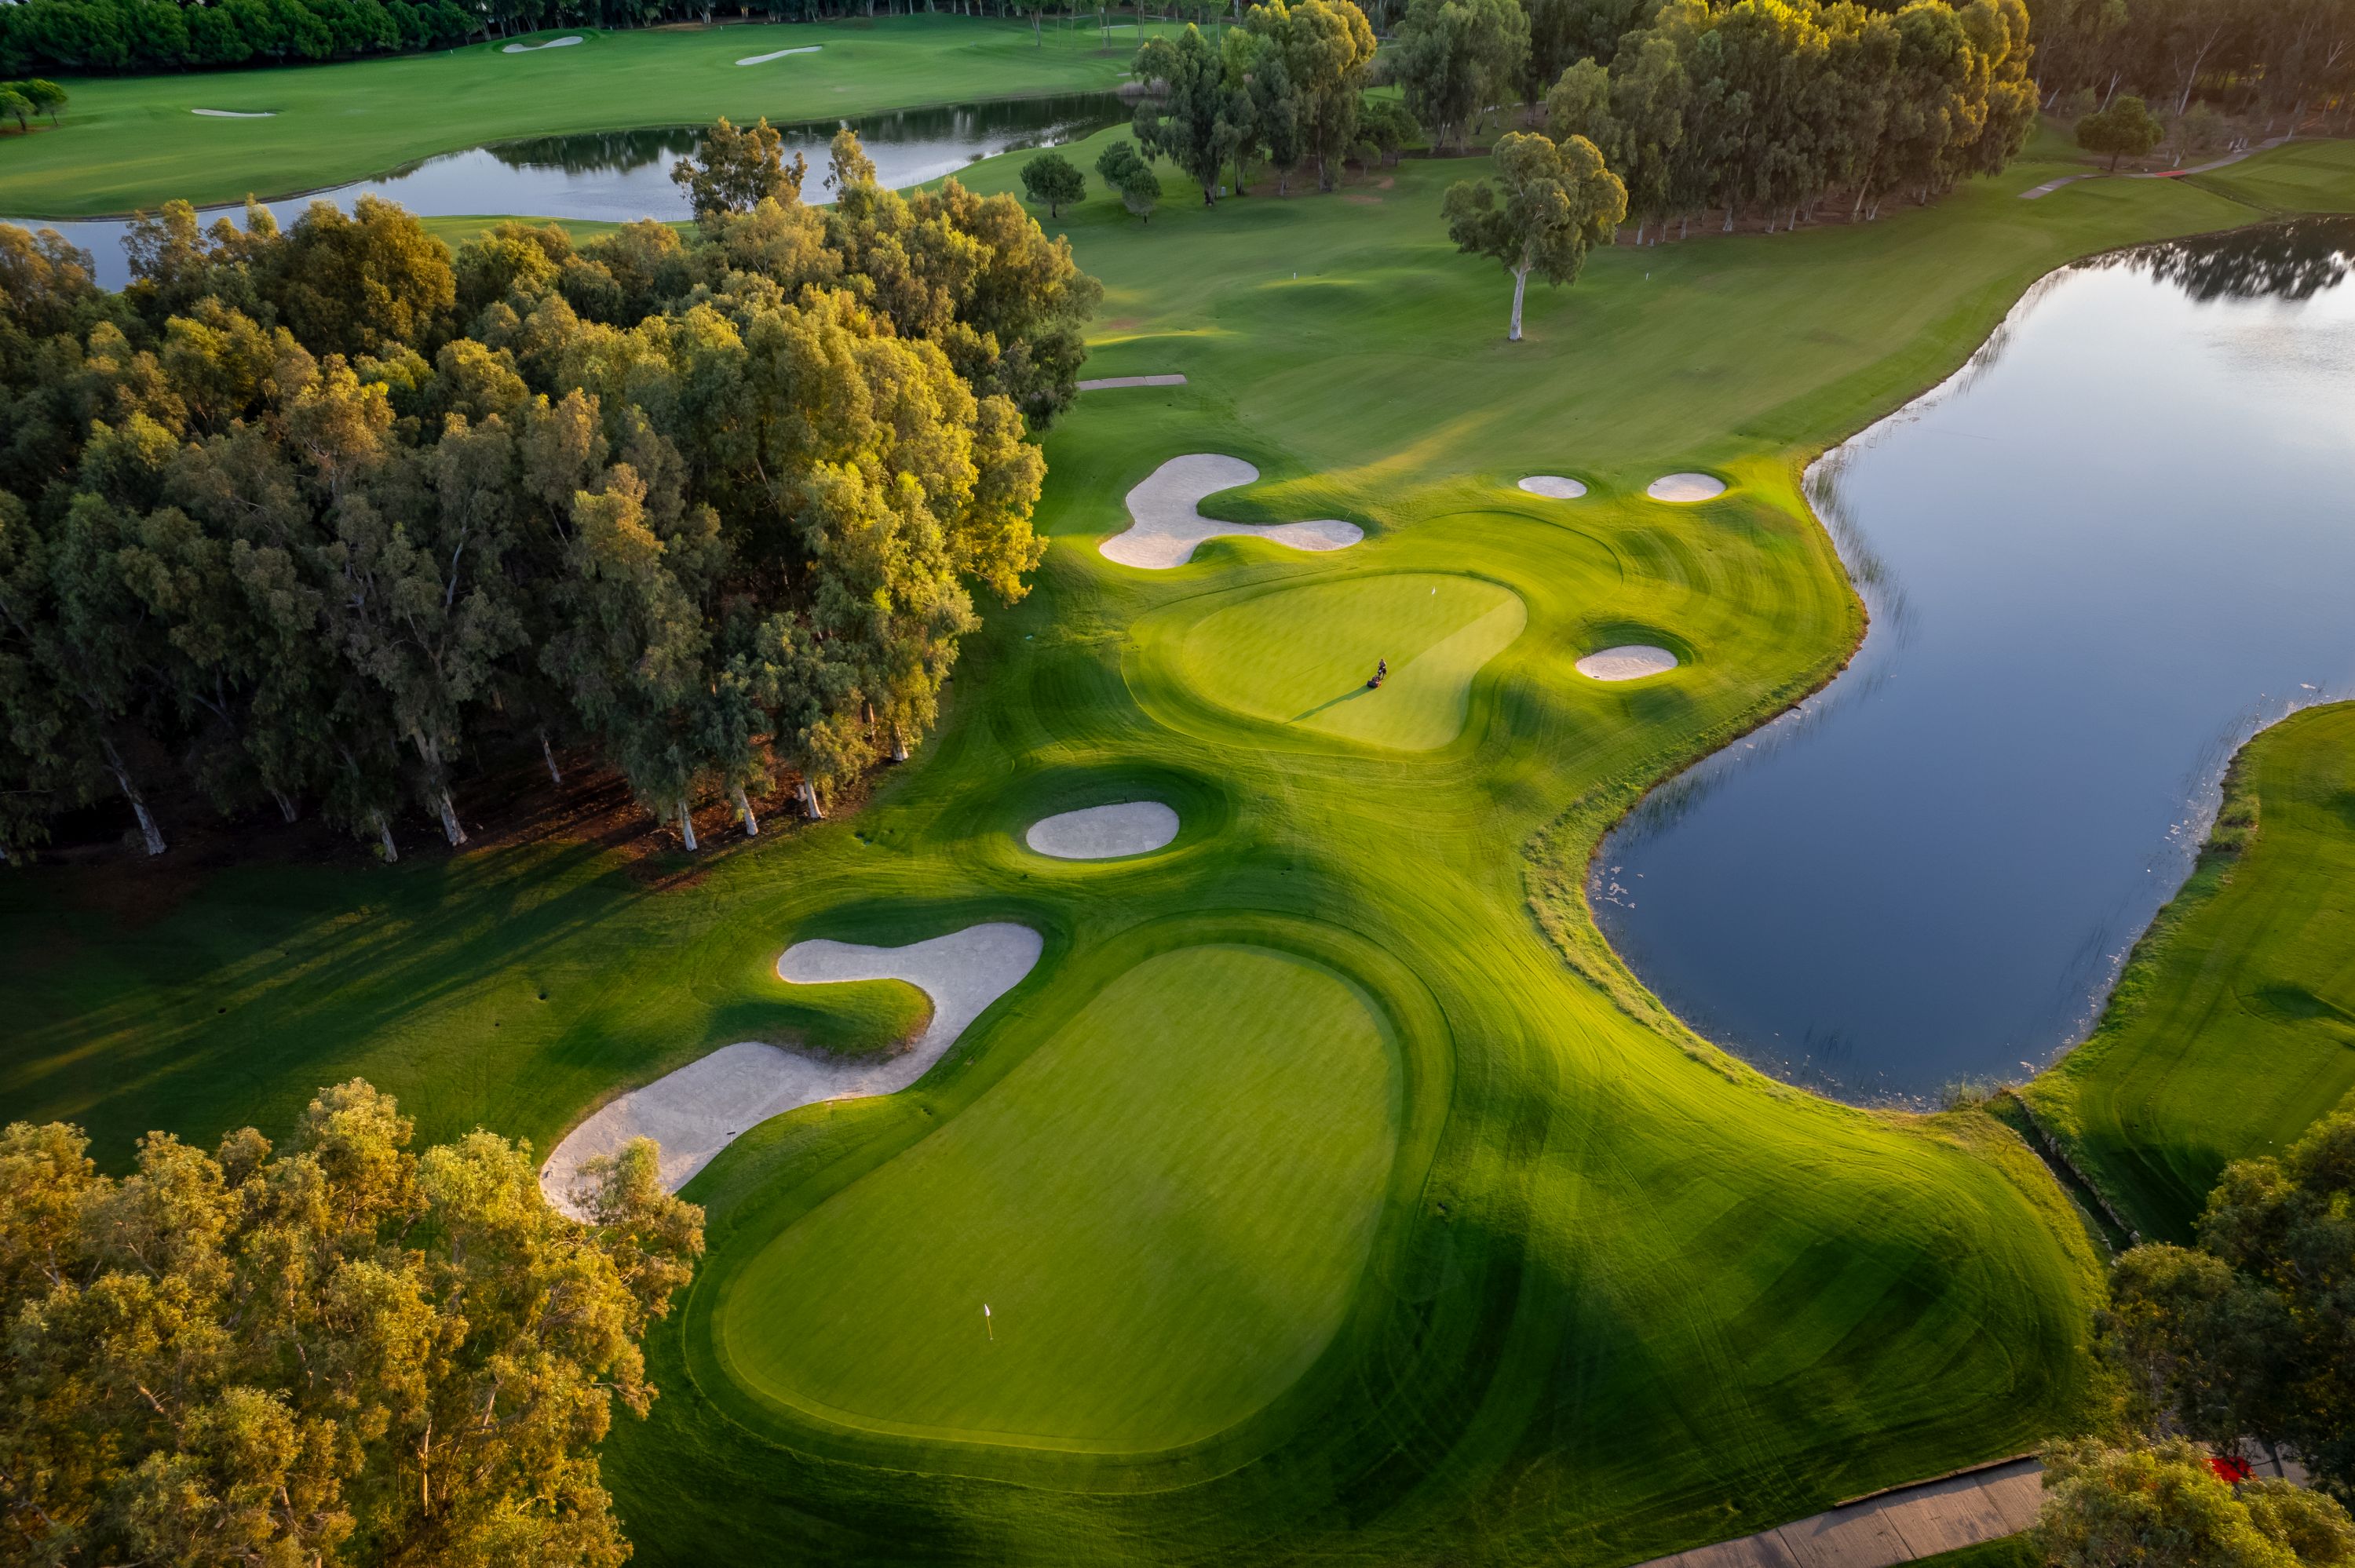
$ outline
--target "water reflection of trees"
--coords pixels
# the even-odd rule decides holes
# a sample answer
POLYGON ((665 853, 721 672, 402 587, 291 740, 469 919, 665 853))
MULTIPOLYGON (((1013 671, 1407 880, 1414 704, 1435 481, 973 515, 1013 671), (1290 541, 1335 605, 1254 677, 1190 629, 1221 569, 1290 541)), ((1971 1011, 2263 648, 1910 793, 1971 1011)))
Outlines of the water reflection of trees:
POLYGON ((2295 219, 2222 234, 2195 237, 2142 247, 2120 256, 2118 262, 2175 285, 2197 301, 2271 297, 2302 301, 2345 280, 2355 249, 2355 219, 2336 217, 2295 219))
MULTIPOLYGON (((891 111, 847 122, 865 142, 879 145, 936 143, 981 146, 1012 135, 1014 148, 1088 133, 1127 118, 1131 109, 1116 94, 1068 95, 891 111)), ((632 172, 692 152, 701 130, 682 126, 544 136, 496 144, 487 149, 500 164, 516 168, 554 168, 570 175, 632 172)), ((790 147, 825 146, 842 121, 826 121, 779 125, 790 147)))

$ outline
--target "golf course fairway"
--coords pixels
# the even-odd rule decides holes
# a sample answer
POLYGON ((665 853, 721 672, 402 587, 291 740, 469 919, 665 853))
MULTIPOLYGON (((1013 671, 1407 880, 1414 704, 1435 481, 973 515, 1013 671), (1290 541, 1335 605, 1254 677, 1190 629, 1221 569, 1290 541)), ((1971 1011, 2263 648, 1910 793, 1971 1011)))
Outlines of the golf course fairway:
POLYGON ((2279 1154, 2355 1090, 2355 704, 2342 703, 2299 712, 2251 740, 2228 775, 2224 812, 2192 875, 2137 947, 2094 1033, 2021 1092, 2041 1120, 2125 1219, 2147 1237, 2186 1243, 2222 1167, 2236 1159, 2279 1154))
POLYGON ((909 1151, 833 1197, 769 1244, 734 1280, 719 1323, 732 1370, 751 1386, 834 1419, 932 1436, 1123 1451, 1170 1448, 1220 1432, 1282 1392, 1316 1358, 1346 1311, 1365 1259, 1398 1132, 1398 1075, 1382 1022, 1348 982, 1311 961, 1264 948, 1209 945, 1154 956, 1122 974, 968 1110, 909 1151))
MULTIPOLYGON (((1913 1116, 1834 1104, 1764 1077, 1678 1027, 1599 938, 1582 895, 1589 851, 1640 793, 1822 686, 1856 647, 1862 610, 1799 482, 1811 458, 1956 370, 2041 274, 2090 252, 2264 216, 2192 181, 2085 179, 2031 204, 2019 192, 2083 165, 2048 140, 2001 176, 1869 222, 1596 249, 1573 289, 1529 291, 1523 342, 1504 341, 1511 279, 1446 239, 1442 193, 1482 164, 1451 157, 1350 173, 1343 191, 1201 203, 1178 181, 1147 225, 1095 185, 1054 225, 1106 289, 1087 374, 1188 378, 1084 397, 1046 433, 1045 557, 1019 604, 981 601, 934 734, 837 818, 642 859, 558 832, 414 854, 48 867, 0 878, 0 940, 16 957, 0 1087, 13 1116, 77 1120, 112 1162, 151 1128, 211 1143, 242 1122, 281 1137, 318 1086, 362 1075, 398 1097, 427 1141, 485 1127, 546 1150, 606 1099, 794 1016, 825 1021, 828 987, 780 988, 778 953, 809 939, 896 947, 1001 920, 1039 933, 1039 961, 916 1083, 895 1095, 809 1105, 746 1130, 684 1189, 709 1214, 703 1266, 646 1345, 659 1401, 605 1440, 604 1471, 639 1563, 1622 1564, 1784 1523, 1854 1495, 2025 1450, 2084 1421, 2102 1391, 2087 1346, 2102 1266, 2085 1227, 2027 1144, 1982 1109, 1913 1116), (1132 492, 1170 459, 1206 452, 1257 469, 1215 507, 1235 521, 1362 520, 1363 540, 1319 554, 1222 537, 1162 572, 1104 558, 1132 492), (1043 815, 1147 799, 1179 813, 1177 838, 1133 859, 1056 861, 1023 843, 1043 815), (1575 657, 1625 645, 1670 651, 1677 667, 1619 684, 1580 676, 1575 657), (1681 471, 1721 476, 1727 493, 1698 506, 1647 500, 1646 485, 1681 471), (1572 504, 1514 489, 1573 460, 1589 493, 1572 504), (1390 660, 1381 691, 1302 717, 1363 680, 1390 660)), ((962 176, 984 192, 1017 188, 1021 153, 962 176)), ((498 63, 566 69, 594 44, 498 63)), ((1064 150, 1089 169, 1111 135, 1064 150)))
POLYGON ((1448 744, 1462 731, 1473 676, 1521 634, 1528 613, 1518 596, 1496 584, 1461 576, 1400 572, 1262 591, 1209 612, 1178 636, 1177 675, 1205 699, 1257 719, 1401 750, 1427 751, 1448 744), (1367 685, 1379 660, 1387 660, 1390 673, 1379 690, 1367 685))

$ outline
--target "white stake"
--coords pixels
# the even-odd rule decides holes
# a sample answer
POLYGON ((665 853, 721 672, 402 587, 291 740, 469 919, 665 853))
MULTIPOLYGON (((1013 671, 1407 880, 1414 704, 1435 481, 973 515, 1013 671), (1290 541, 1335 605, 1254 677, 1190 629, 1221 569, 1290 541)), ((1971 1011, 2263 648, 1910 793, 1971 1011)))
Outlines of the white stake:
POLYGON ((986 1332, 990 1341, 994 1343, 994 1326, 991 1319, 991 1313, 988 1306, 985 1303, 983 1308, 985 1319, 986 1332))

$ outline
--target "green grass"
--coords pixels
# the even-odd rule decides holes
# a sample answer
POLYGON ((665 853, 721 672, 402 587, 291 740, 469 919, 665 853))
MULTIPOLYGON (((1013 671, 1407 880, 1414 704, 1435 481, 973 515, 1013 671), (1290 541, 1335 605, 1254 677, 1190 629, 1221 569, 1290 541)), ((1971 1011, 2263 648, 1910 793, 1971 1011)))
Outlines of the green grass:
POLYGON ((1171 642, 1166 686, 1263 721, 1295 726, 1336 736, 1402 750, 1427 751, 1454 741, 1463 727, 1473 676, 1521 634, 1528 614, 1519 598, 1495 583, 1453 575, 1387 574, 1262 591, 1218 595, 1208 610, 1199 600, 1186 601, 1166 636, 1156 636, 1170 615, 1139 627, 1140 641, 1171 642), (1379 690, 1365 683, 1385 658, 1391 672, 1379 690))
POLYGON ((2148 1237, 2186 1241, 2217 1177, 2231 1160, 2278 1152, 2355 1090, 2355 703, 2308 709, 2260 734, 2236 761, 2219 837, 2135 952, 2104 1019, 2089 1039, 2022 1092, 2042 1120, 2128 1222, 2148 1237))
POLYGON ((1116 978, 964 1115, 788 1227, 737 1273, 716 1325, 731 1371, 749 1387, 837 1421, 932 1437, 1133 1452, 1173 1447, 1222 1432, 1295 1383, 1332 1337, 1361 1275, 1397 1136, 1399 1076, 1381 1022, 1344 980, 1310 961, 1264 948, 1202 945, 1151 956, 1116 978))
MULTIPOLYGON (((483 1123, 544 1146, 602 1096, 690 1061, 778 995, 766 966, 803 937, 901 942, 996 917, 1028 921, 1047 938, 1040 963, 913 1089, 777 1118, 738 1141, 688 1189, 711 1216, 706 1266, 648 1350, 664 1398, 609 1440, 607 1473, 644 1564, 766 1561, 1623 1563, 1799 1518, 1842 1498, 2030 1446, 2076 1419, 2092 1381, 2083 1342, 2100 1267, 2066 1201, 2023 1144, 1981 1111, 1913 1118, 1828 1104, 1747 1071, 1646 1012, 1574 894, 1586 849, 1641 788, 1782 708, 1833 673, 1860 632, 1859 609, 1797 485, 1809 456, 1954 370, 2042 271, 2106 247, 2247 221, 2253 209, 2177 182, 2090 182, 2064 200, 2017 201, 2049 164, 1866 226, 1598 252, 1576 290, 1532 295, 1526 343, 1504 344, 1508 280, 1446 245, 1435 211, 1462 161, 1410 162, 1333 196, 1168 204, 1146 227, 1097 192, 1060 226, 1108 290, 1092 374, 1185 371, 1188 387, 1087 395, 1048 440, 1047 554, 1034 594, 968 643, 942 730, 858 816, 645 875, 590 846, 555 844, 404 861, 181 870, 32 874, 0 879, 0 941, 15 958, 0 1095, 13 1114, 81 1118, 118 1167, 138 1131, 286 1128, 314 1085, 362 1072, 400 1096, 433 1139, 483 1123), (1396 1139, 1348 1203, 1340 1175, 1368 1160, 1356 1077, 1319 1092, 1305 1127, 1256 1102, 1244 1135, 1278 1153, 1217 1182, 1199 1255, 1277 1262, 1190 1272, 1210 1306, 1167 1306, 1146 1261, 1101 1263, 1127 1150, 1195 1160, 1232 1124, 1235 1073, 1306 1071, 1250 1054, 1261 1024, 1216 1022, 1223 1069, 1121 1052, 1131 989, 1180 975, 1155 1030, 1223 1018, 1234 980, 1150 961, 1202 949, 1272 949, 1345 981, 1395 1047, 1396 1139), (1292 682, 1393 648, 1415 579, 1454 608, 1416 632, 1438 646, 1509 594, 1526 624, 1484 660, 1465 655, 1458 733, 1427 750, 1361 744, 1295 723, 1213 645, 1212 621, 1280 593, 1351 649, 1237 615, 1292 682), (1263 471, 1223 515, 1359 518, 1366 541, 1326 555, 1228 538, 1167 574, 1114 567, 1093 546, 1125 524, 1121 497, 1168 457, 1228 452, 1263 471), (1126 1339, 997 1386, 927 1340, 989 1267, 1028 1246, 1086 1259, 1028 1282, 1054 1320, 1126 1339), (1046 812, 1146 795, 1177 804, 1185 828, 1167 850, 1114 863, 1051 863, 1020 849, 1021 830, 1046 812), (1680 669, 1624 688, 1582 680, 1570 661, 1609 641, 1672 647, 1680 669), (1649 480, 1688 467, 1726 473, 1734 491, 1699 508, 1646 501, 1649 480), (1295 1182, 1331 1182, 1321 1253, 1282 1235, 1295 1182), (893 1317, 922 1372, 828 1322, 838 1292, 850 1312, 893 1317), (1510 490, 1529 471, 1579 473, 1594 493, 1562 504, 1510 490), (1330 1279, 1367 1212, 1372 1237, 1337 1312, 1330 1279), (818 1390, 860 1420, 821 1419, 789 1398, 818 1390), (1097 1440, 1093 1450, 1007 1439, 1043 1429, 1097 1440), (1161 1366, 1135 1347, 1155 1332, 1192 1366, 1161 1366), (1052 1143, 1032 1166, 1012 1140, 1043 1128, 1052 1143), (1042 1229, 990 1242, 1009 1214, 1042 1229)), ((1012 185, 1018 155, 974 171, 983 189, 1012 185)), ((1273 1050, 1335 1050, 1294 1023, 1273 1050)))
POLYGON ((2264 156, 2190 178, 2196 183, 2226 196, 2270 212, 2286 214, 2355 212, 2355 141, 2333 140, 2295 143, 2264 156))
POLYGON ((718 116, 798 122, 935 103, 1114 89, 1137 48, 1134 27, 1119 29, 1106 48, 1093 26, 1046 29, 1038 45, 1027 22, 929 16, 815 24, 605 32, 581 27, 579 46, 507 56, 501 39, 437 54, 330 65, 65 80, 73 99, 59 128, 0 139, 0 214, 63 218, 120 213, 182 197, 200 205, 291 195, 386 173, 415 159, 496 140, 564 132, 708 122, 718 116), (821 51, 743 68, 735 60, 781 48, 816 45, 821 51), (268 119, 212 119, 191 114, 196 108, 272 111, 268 119))
POLYGON ((2044 1568, 2045 1561, 2030 1534, 2022 1533, 1999 1538, 1915 1560, 1913 1568, 2044 1568))

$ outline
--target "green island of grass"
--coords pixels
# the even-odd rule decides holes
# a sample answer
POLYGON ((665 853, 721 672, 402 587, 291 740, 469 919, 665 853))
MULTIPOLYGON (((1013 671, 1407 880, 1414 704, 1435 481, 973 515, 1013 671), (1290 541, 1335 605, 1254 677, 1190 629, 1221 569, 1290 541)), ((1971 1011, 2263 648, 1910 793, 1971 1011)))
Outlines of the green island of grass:
MULTIPOLYGON (((605 1094, 693 1061, 775 1000, 774 955, 805 935, 895 944, 1003 919, 1042 932, 1041 959, 913 1089, 804 1107, 742 1136, 687 1188, 709 1210, 709 1258, 647 1350, 663 1398, 604 1451, 639 1561, 1236 1562, 1304 1559, 1619 1563, 1785 1522, 1848 1496, 2023 1448, 2081 1419, 2096 1383, 2085 1343, 2100 1263, 2062 1194, 2023 1142, 1981 1110, 1911 1117, 1831 1104, 1763 1077, 1638 1006, 1576 893, 1586 851, 1638 792, 1831 677, 1861 632, 1859 608, 1798 485, 1808 459, 1955 369, 2042 272, 2111 246, 2252 221, 2255 208, 2179 181, 2088 180, 2034 204, 2016 197, 2062 165, 2045 144, 2002 177, 1876 223, 1599 251, 1576 290, 1531 294, 1526 343, 1505 344, 1502 274, 1452 251, 1436 216, 1449 160, 1370 171, 1337 196, 1170 204, 1146 227, 1097 190, 1061 226, 1107 290, 1092 375, 1185 372, 1188 386, 1091 394, 1050 433, 1038 589, 969 641, 941 731, 856 817, 646 865, 560 837, 399 864, 247 863, 154 878, 34 873, 0 881, 0 938, 18 959, 0 1083, 13 1115, 78 1119, 114 1160, 139 1130, 287 1127, 315 1086, 363 1074, 399 1097, 427 1139, 483 1124, 547 1147, 605 1094), (1139 479, 1189 451, 1246 458, 1265 477, 1220 503, 1227 514, 1365 519, 1362 544, 1311 557, 1255 539, 1214 541, 1183 571, 1138 573, 1097 554, 1139 479), (1020 848, 1028 823, 1071 805, 1147 798, 1178 807, 1180 839, 1135 862, 1052 863, 1020 848), (1298 723, 1301 709, 1394 648, 1398 722, 1337 735, 1298 723), (1579 678, 1570 661, 1608 639, 1673 646, 1679 669, 1623 688, 1579 678), (1644 497, 1652 478, 1700 467, 1733 481, 1722 502, 1677 508, 1644 497), (1593 490, 1567 504, 1515 492, 1528 472, 1578 472, 1593 490), (1126 1245, 1193 1259, 1182 1293, 1126 1245), (1007 1304, 1003 1344, 978 1316, 1007 1304)), ((974 170, 980 189, 1012 186, 1018 154, 974 170)))
POLYGON ((2340 704, 2304 710, 2252 739, 2228 774, 2224 809, 2192 875, 2136 948, 2103 1018, 2088 1040, 2021 1092, 2041 1122, 2123 1218, 2150 1239, 2186 1242, 2222 1167, 2236 1159, 2279 1154, 2355 1090, 2355 705, 2340 704))

